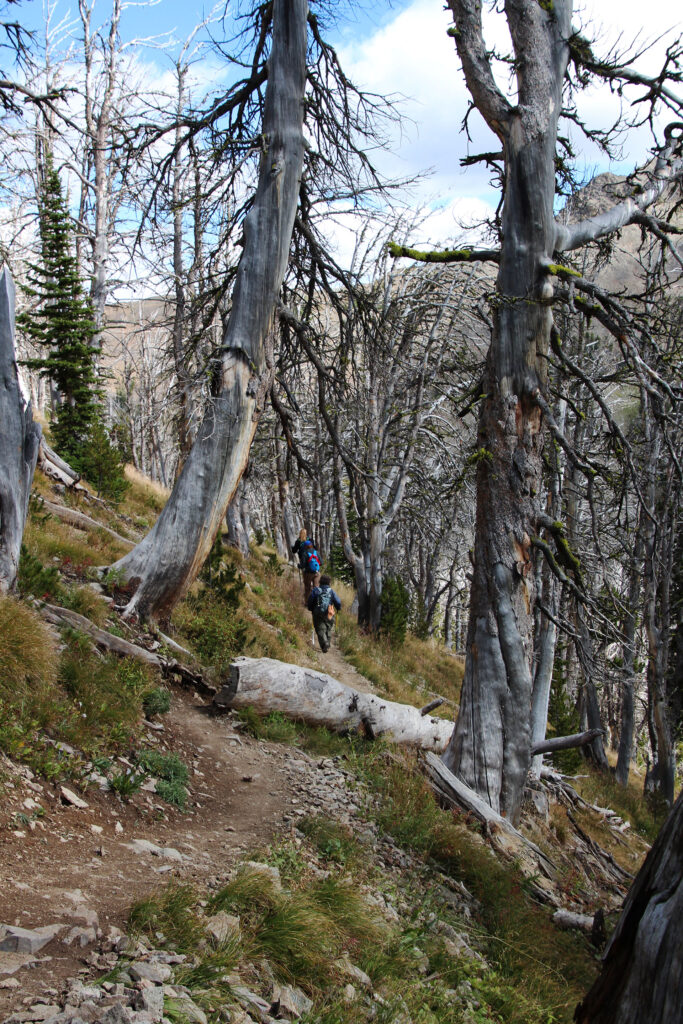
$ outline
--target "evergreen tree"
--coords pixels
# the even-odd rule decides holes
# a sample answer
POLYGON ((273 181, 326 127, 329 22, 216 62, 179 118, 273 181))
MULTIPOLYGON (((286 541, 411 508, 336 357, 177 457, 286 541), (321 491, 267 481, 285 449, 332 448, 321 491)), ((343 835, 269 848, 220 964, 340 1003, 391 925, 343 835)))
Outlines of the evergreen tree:
POLYGON ((51 430, 55 447, 68 460, 76 463, 99 415, 99 395, 95 366, 98 350, 93 344, 96 328, 90 302, 84 296, 76 259, 71 250, 71 224, 59 176, 53 165, 52 158, 48 158, 39 197, 39 224, 41 247, 41 264, 29 264, 28 283, 24 290, 33 301, 30 309, 18 318, 19 325, 28 338, 45 351, 45 355, 26 361, 26 365, 39 371, 53 383, 58 393, 58 402, 51 430))

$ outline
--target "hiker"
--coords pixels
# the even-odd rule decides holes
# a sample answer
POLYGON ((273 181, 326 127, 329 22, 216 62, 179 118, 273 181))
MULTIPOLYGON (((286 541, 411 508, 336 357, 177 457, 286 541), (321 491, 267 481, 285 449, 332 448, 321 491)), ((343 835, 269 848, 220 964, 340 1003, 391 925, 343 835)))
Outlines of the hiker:
POLYGON ((324 574, 320 579, 320 584, 312 589, 306 605, 312 613, 314 626, 322 652, 325 653, 329 650, 331 641, 331 634, 334 627, 336 612, 341 610, 341 601, 337 595, 331 587, 331 578, 324 574))
POLYGON ((299 566, 303 574, 304 594, 304 605, 306 606, 313 587, 318 586, 320 566, 320 557, 315 548, 313 540, 308 538, 306 529, 302 529, 297 540, 292 547, 292 552, 298 555, 299 566))

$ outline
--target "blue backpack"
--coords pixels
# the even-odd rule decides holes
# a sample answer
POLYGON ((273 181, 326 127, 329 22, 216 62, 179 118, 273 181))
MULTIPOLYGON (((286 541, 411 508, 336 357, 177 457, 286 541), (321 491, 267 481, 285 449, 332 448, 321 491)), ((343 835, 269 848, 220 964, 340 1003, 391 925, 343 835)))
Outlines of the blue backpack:
POLYGON ((306 540, 301 545, 299 552, 299 559, 301 567, 305 572, 316 573, 320 571, 321 564, 320 557, 313 545, 312 540, 306 540))
POLYGON ((305 571, 312 573, 319 573, 321 565, 320 558, 315 548, 311 545, 310 551, 305 551, 305 571))

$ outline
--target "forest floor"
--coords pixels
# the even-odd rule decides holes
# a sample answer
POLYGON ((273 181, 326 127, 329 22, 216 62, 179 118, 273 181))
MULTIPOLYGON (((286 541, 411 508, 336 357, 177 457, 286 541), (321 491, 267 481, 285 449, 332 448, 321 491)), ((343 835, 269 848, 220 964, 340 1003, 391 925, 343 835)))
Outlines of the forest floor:
MULTIPOLYGON (((328 1020, 354 1022, 373 1018, 373 1006, 408 1002, 418 1021, 547 1021, 550 993, 533 992, 533 1008, 526 1007, 527 993, 553 973, 555 1020, 569 1020, 574 1005, 596 971, 595 954, 583 936, 559 937, 547 909, 532 905, 513 864, 499 866, 476 827, 436 807, 413 760, 378 746, 352 763, 345 753, 300 743, 294 732, 274 743, 267 735, 252 735, 243 718, 233 713, 216 717, 205 697, 173 685, 171 711, 142 726, 141 743, 179 756, 189 769, 188 804, 181 810, 160 799, 151 784, 123 799, 111 789, 51 781, 0 753, 0 939, 3 925, 44 932, 51 939, 36 951, 0 952, 0 1021, 12 1014, 14 1024, 47 1019, 40 1006, 60 1003, 73 979, 99 978, 115 965, 117 936, 129 930, 131 906, 175 883, 188 884, 198 894, 219 891, 246 859, 279 861, 313 878, 337 872, 349 880, 353 858, 346 845, 360 841, 363 865, 353 883, 383 907, 399 932, 392 941, 415 961, 396 961, 394 983, 388 960, 374 967, 392 991, 373 992, 365 1009, 342 1010, 328 1020), (324 821, 328 830, 316 852, 298 826, 324 821), (442 907, 444 887, 466 895, 458 912, 442 907), (454 952, 454 939, 471 960, 462 968, 454 952), (416 871, 422 879, 412 904, 408 896, 416 871), (433 932, 438 924, 441 944, 451 942, 447 962, 433 932), (509 999, 515 1011, 490 1010, 509 999), (451 1009, 426 1009, 442 998, 451 1009), (366 784, 375 791, 367 798, 358 795, 366 784), (471 981, 479 994, 471 1011, 471 981), (487 961, 469 947, 487 949, 487 961), (392 906, 381 903, 392 892, 392 906)), ((400 682, 389 650, 364 641, 345 615, 326 657, 314 646, 310 616, 302 607, 296 577, 285 569, 274 574, 272 555, 252 559, 244 599, 245 621, 258 631, 246 653, 276 657, 322 670, 354 689, 379 692, 420 705, 425 694, 442 686, 453 703, 444 675, 453 673, 451 656, 407 643, 400 682)), ((602 876, 590 846, 578 842, 563 808, 551 806, 549 812, 526 814, 526 833, 558 861, 554 904, 591 915, 599 906, 615 917, 627 888, 602 876)), ((573 808, 574 817, 634 875, 648 846, 638 834, 611 832, 600 813, 573 808)), ((61 562, 62 573, 71 572, 74 558, 73 554, 61 562)), ((378 951, 365 953, 368 971, 378 951)), ((361 947, 355 939, 351 947, 359 957, 361 947)), ((34 549, 45 558, 33 534, 34 549)), ((307 987, 315 999, 316 982, 307 987)), ((249 1015, 233 1017, 248 1024, 249 1015)))
MULTIPOLYGON (((0 921, 30 929, 57 924, 84 925, 94 911, 103 932, 112 925, 124 930, 131 904, 172 876, 204 886, 210 881, 227 877, 239 857, 266 844, 277 830, 287 829, 287 812, 296 796, 285 770, 289 748, 261 742, 234 731, 231 719, 209 715, 199 698, 175 693, 173 710, 164 717, 165 739, 191 767, 191 807, 182 812, 160 803, 152 794, 138 793, 127 804, 112 794, 89 789, 85 795, 86 809, 68 805, 60 796, 60 787, 14 774, 12 791, 6 791, 0 822, 0 859, 4 867, 0 884, 0 921), (28 800, 38 801, 46 812, 31 829, 7 826, 28 800), (183 860, 131 850, 135 840, 147 840, 159 848, 175 850, 183 860)), ((63 943, 64 932, 37 953, 37 964, 16 974, 21 987, 0 991, 0 1016, 17 1007, 18 997, 39 996, 48 988, 59 989, 63 982, 88 966, 89 948, 63 943)), ((3 958, 0 952, 0 985, 3 977, 3 958)))

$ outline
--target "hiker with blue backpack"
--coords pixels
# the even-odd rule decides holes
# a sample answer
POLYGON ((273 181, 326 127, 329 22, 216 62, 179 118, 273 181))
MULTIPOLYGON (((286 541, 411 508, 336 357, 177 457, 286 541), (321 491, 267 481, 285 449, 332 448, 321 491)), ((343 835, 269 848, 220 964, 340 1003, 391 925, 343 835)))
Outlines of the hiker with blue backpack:
POLYGON ((307 607, 312 613, 314 627, 322 652, 326 653, 330 648, 332 631, 334 627, 336 612, 341 610, 341 602, 338 596, 331 587, 331 580, 329 576, 322 575, 318 586, 313 587, 307 601, 307 607))
POLYGON ((302 529, 297 540, 292 547, 292 552, 298 556, 299 566, 303 574, 304 594, 304 605, 306 606, 313 587, 318 584, 321 561, 312 539, 308 538, 306 529, 302 529))

